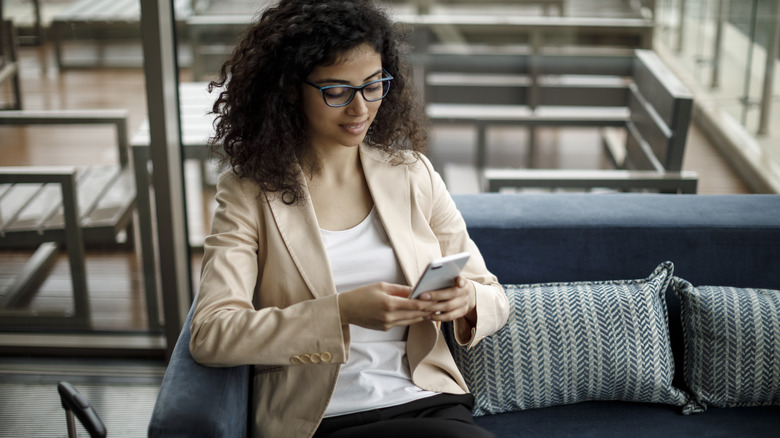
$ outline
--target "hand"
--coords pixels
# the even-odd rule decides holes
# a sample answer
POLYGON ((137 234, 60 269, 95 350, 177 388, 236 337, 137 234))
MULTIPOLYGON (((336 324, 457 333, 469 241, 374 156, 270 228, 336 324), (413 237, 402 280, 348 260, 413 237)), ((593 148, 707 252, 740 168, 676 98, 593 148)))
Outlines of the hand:
POLYGON ((386 331, 398 326, 408 326, 425 320, 433 311, 427 309, 436 304, 429 301, 408 299, 411 292, 411 287, 387 283, 375 283, 339 294, 338 301, 342 324, 352 324, 370 329, 386 331))
POLYGON ((435 291, 426 292, 420 295, 418 301, 432 302, 434 304, 426 309, 432 313, 426 319, 434 321, 453 321, 464 316, 469 325, 473 327, 476 325, 476 290, 473 284, 460 276, 456 280, 454 287, 435 291))

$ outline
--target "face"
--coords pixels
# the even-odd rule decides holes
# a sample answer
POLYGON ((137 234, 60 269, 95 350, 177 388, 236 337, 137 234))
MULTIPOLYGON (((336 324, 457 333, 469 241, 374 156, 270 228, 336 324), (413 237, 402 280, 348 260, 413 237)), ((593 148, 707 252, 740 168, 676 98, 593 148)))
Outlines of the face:
MULTIPOLYGON (((302 106, 313 147, 320 152, 346 147, 355 147, 362 142, 381 105, 381 100, 368 103, 358 91, 350 103, 341 107, 330 107, 324 102, 321 91, 311 85, 301 84, 302 106)), ((335 64, 326 66, 317 66, 308 77, 307 80, 320 86, 339 85, 360 86, 368 82, 383 78, 381 55, 368 45, 362 45, 342 55, 335 64)))

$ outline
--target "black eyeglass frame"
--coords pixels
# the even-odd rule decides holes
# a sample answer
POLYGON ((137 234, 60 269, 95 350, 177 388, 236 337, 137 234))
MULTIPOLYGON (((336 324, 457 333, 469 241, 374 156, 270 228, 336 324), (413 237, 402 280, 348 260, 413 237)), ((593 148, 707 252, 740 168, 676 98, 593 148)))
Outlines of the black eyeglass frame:
POLYGON ((395 78, 383 68, 382 71, 386 77, 376 80, 368 82, 360 86, 342 85, 336 85, 322 86, 304 79, 303 82, 316 88, 321 92, 324 101, 327 106, 336 108, 346 106, 350 104, 359 90, 364 100, 368 102, 374 102, 379 101, 385 98, 389 92, 391 81, 395 78), (327 100, 326 91, 335 88, 344 88, 351 89, 352 93, 348 100, 345 103, 336 105, 330 104, 327 100), (365 88, 380 82, 387 82, 387 85, 381 97, 374 99, 367 99, 364 93, 365 88))

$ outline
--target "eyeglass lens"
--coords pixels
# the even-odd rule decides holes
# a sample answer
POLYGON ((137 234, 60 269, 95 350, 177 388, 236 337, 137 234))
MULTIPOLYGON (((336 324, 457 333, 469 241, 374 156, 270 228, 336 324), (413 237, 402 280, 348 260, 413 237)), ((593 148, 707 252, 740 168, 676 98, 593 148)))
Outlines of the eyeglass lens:
POLYGON ((322 89, 323 95, 327 104, 331 106, 337 106, 344 105, 352 100, 356 92, 360 89, 364 99, 367 101, 376 101, 385 97, 389 90, 390 84, 390 80, 382 80, 367 84, 361 88, 343 87, 339 86, 327 87, 322 89))

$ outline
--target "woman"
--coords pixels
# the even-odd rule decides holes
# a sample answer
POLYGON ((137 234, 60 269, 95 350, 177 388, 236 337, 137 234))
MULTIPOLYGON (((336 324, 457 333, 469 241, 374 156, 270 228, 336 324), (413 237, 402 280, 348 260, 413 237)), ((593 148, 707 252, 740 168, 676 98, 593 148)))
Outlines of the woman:
POLYGON ((426 141, 424 117, 413 99, 409 70, 401 63, 398 37, 389 19, 366 0, 286 0, 264 12, 246 34, 211 86, 223 88, 213 108, 218 115, 214 143, 222 149, 231 168, 220 177, 216 196, 218 203, 210 236, 206 239, 200 290, 191 327, 191 351, 196 361, 209 366, 255 365, 253 435, 268 437, 353 436, 491 436, 474 425, 470 410, 473 401, 440 332, 441 322, 452 321, 457 341, 468 348, 503 325, 507 317, 507 300, 495 277, 489 273, 439 175, 421 153, 426 141), (424 293, 419 299, 408 299, 411 287, 431 259, 466 250, 472 255, 454 288, 424 293))

